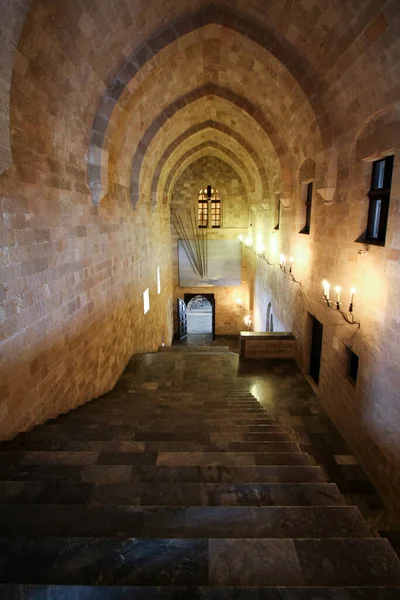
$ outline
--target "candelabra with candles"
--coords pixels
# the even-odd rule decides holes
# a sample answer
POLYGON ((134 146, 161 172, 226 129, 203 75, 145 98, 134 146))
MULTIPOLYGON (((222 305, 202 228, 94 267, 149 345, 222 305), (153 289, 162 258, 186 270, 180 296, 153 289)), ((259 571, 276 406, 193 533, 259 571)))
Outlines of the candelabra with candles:
POLYGON ((341 309, 340 295, 341 291, 340 285, 335 287, 336 297, 336 301, 332 302, 330 298, 330 284, 324 279, 322 283, 324 290, 324 299, 328 308, 339 312, 346 322, 352 325, 356 325, 360 328, 361 325, 360 322, 355 320, 353 312, 354 308, 354 297, 356 292, 356 288, 351 288, 350 293, 350 301, 349 305, 348 314, 341 309))
MULTIPOLYGON (((253 248, 253 241, 251 237, 244 238, 243 234, 238 236, 240 242, 249 250, 251 251, 264 261, 270 266, 275 267, 276 265, 268 260, 265 255, 265 248, 262 244, 258 244, 256 249, 253 248)), ((292 273, 292 269, 294 260, 293 257, 290 257, 288 264, 285 255, 281 255, 279 266, 282 271, 292 279, 292 281, 301 286, 301 282, 295 279, 292 273)))
POLYGON ((290 276, 293 282, 297 283, 297 284, 301 285, 301 282, 297 281, 294 277, 292 273, 293 263, 294 259, 291 256, 288 260, 285 255, 281 254, 279 266, 283 273, 284 273, 290 276))

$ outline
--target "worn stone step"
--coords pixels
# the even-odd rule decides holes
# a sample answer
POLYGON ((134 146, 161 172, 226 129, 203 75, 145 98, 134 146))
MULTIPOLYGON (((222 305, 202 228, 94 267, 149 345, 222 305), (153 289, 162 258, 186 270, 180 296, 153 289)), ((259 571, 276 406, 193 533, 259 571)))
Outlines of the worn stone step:
MULTIPOLYGON (((311 463, 308 455, 304 453, 267 453, 225 452, 160 452, 157 457, 157 465, 176 466, 194 466, 198 465, 203 466, 214 466, 273 465, 307 465, 311 463)), ((114 455, 100 455, 98 464, 109 464, 101 460, 109 459, 114 455)))
POLYGON ((57 451, 31 452, 3 452, 1 456, 2 465, 22 466, 29 465, 132 465, 137 465, 200 466, 224 465, 228 466, 259 465, 306 465, 311 463, 308 454, 297 452, 292 453, 256 452, 159 452, 152 453, 148 452, 95 452, 91 451, 87 452, 57 451))
MULTIPOLYGON (((152 453, 167 452, 270 452, 269 444, 274 442, 263 441, 233 442, 226 440, 206 444, 193 441, 113 441, 109 440, 97 441, 74 440, 70 441, 69 436, 60 436, 55 440, 18 440, 0 446, 0 463, 3 456, 10 452, 56 452, 60 451, 69 452, 147 452, 152 453)), ((282 432, 280 427, 271 426, 273 432, 278 433, 282 432)))
POLYGON ((130 506, 34 505, 2 504, 0 514, 0 536, 14 536, 101 537, 184 538, 230 538, 367 538, 371 535, 358 509, 354 507, 284 507, 272 506, 256 507, 252 506, 208 507, 174 507, 130 506))
POLYGON ((321 469, 316 466, 279 466, 209 467, 191 466, 177 467, 140 465, 133 467, 129 465, 92 465, 88 466, 74 465, 18 465, 1 467, 1 479, 16 481, 34 480, 43 481, 54 479, 60 481, 105 482, 170 482, 213 482, 256 483, 281 483, 324 482, 325 478, 321 469))
POLYGON ((171 352, 176 353, 204 353, 208 354, 211 353, 216 354, 214 353, 230 354, 229 346, 204 346, 198 345, 200 346, 160 346, 157 351, 167 353, 171 352))
POLYGON ((142 539, 35 537, 14 536, 0 538, 0 583, 59 584, 67 582, 71 585, 146 585, 245 586, 400 586, 400 573, 399 562, 389 543, 382 539, 170 539, 142 539))
POLYGON ((168 483, 91 483, 51 481, 0 481, 0 503, 39 504, 77 504, 166 506, 341 506, 345 504, 343 497, 335 484, 327 483, 184 483, 176 482, 172 485, 168 483))
POLYGON ((205 587, 187 586, 160 586, 156 587, 146 586, 141 587, 129 586, 112 586, 32 585, 24 585, 0 584, 0 597, 6 600, 75 600, 241 600, 398 600, 400 596, 400 587, 391 586, 379 587, 337 587, 333 586, 325 587, 231 587, 226 586, 220 587, 209 586, 205 587))

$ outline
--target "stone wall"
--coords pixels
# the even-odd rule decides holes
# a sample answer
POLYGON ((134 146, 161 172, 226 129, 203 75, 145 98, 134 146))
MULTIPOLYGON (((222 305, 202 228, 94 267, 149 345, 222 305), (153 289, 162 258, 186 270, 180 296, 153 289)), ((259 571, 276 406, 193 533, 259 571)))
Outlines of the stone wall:
MULTIPOLYGON (((222 229, 208 229, 208 235, 210 239, 234 239, 247 228, 249 207, 247 201, 247 193, 244 185, 239 175, 230 165, 216 157, 209 156, 200 158, 187 167, 175 184, 171 206, 172 211, 178 211, 190 207, 195 208, 197 204, 197 195, 200 188, 209 184, 214 185, 220 190, 222 201, 222 229)), ((237 305, 236 298, 247 299, 247 286, 229 287, 183 288, 179 287, 178 264, 178 251, 176 234, 173 230, 172 235, 173 239, 172 252, 174 284, 174 297, 175 305, 178 298, 184 298, 184 293, 213 293, 215 297, 216 313, 216 335, 237 335, 243 327, 243 318, 245 314, 237 305)), ((175 309, 174 314, 174 327, 177 332, 177 318, 175 309)))
POLYGON ((400 513, 400 379, 399 371, 400 351, 398 332, 400 317, 397 300, 400 287, 399 205, 400 191, 400 162, 396 147, 386 247, 361 244, 356 242, 366 226, 372 159, 393 152, 393 146, 400 143, 393 140, 393 113, 384 118, 381 113, 377 126, 369 121, 367 130, 377 132, 376 145, 371 148, 371 136, 361 127, 361 134, 354 133, 353 140, 343 137, 338 152, 340 159, 337 172, 337 186, 333 201, 328 203, 314 188, 310 236, 299 233, 304 221, 304 184, 301 180, 301 172, 289 207, 281 209, 280 230, 275 232, 276 213, 266 213, 260 208, 254 216, 252 229, 253 247, 242 250, 246 283, 253 288, 254 300, 253 316, 256 330, 265 330, 265 313, 270 302, 274 313, 275 331, 294 331, 297 343, 297 360, 303 372, 309 373, 311 340, 312 314, 323 324, 323 345, 318 397, 330 416, 349 443, 392 511, 392 517, 395 523, 400 513), (351 287, 356 287, 354 315, 361 323, 361 327, 349 325, 336 310, 328 310, 323 299, 322 279, 327 279, 331 285, 331 297, 335 295, 334 286, 340 284, 342 308, 348 311, 351 287), (349 346, 359 357, 359 370, 356 385, 349 377, 349 346), (293 258, 293 275, 297 282, 279 268, 280 253, 293 258), (272 265, 256 254, 257 240, 263 242, 265 256, 272 265), (358 159, 355 151, 360 155, 362 147, 367 148, 358 159))
POLYGON ((152 212, 144 206, 134 212, 129 208, 118 207, 116 199, 109 197, 107 205, 93 209, 89 194, 74 194, 44 187, 16 184, 11 177, 3 176, 0 203, 1 220, 0 281, 1 370, 0 375, 0 440, 102 394, 112 388, 132 354, 156 350, 163 340, 169 344, 172 336, 171 306, 172 288, 171 253, 169 216, 164 209, 152 212), (142 293, 148 287, 150 291, 150 310, 144 317, 142 293), (162 293, 157 295, 156 266, 161 268, 162 293))
POLYGON ((288 332, 276 333, 246 332, 240 332, 240 355, 241 359, 265 360, 270 359, 274 360, 279 359, 289 360, 295 358, 296 343, 293 334, 288 332))

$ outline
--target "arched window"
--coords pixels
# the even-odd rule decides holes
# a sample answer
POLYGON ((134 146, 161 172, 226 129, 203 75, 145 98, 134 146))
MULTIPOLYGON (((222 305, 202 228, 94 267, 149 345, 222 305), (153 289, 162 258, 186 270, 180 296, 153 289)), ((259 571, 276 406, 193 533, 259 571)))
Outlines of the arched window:
POLYGON ((210 226, 213 228, 221 228, 221 197, 219 192, 214 186, 208 185, 200 189, 198 196, 198 228, 206 228, 210 226))

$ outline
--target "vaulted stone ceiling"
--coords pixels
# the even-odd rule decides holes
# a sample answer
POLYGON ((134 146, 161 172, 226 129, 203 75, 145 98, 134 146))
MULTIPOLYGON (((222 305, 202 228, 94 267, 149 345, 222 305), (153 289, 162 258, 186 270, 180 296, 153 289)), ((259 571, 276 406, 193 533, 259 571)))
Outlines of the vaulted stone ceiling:
POLYGON ((252 174, 248 183, 260 202, 268 202, 276 191, 289 197, 296 171, 306 157, 328 149, 335 137, 352 125, 351 111, 346 110, 357 90, 357 79, 368 78, 368 42, 375 30, 367 27, 379 15, 374 29, 386 26, 378 20, 383 0, 342 2, 333 8, 324 0, 296 2, 276 0, 267 2, 257 0, 216 2, 182 0, 175 2, 71 0, 67 3, 33 0, 19 43, 14 70, 12 97, 12 144, 20 179, 30 181, 34 172, 42 172, 45 183, 68 189, 68 175, 73 172, 80 192, 89 184, 95 204, 102 201, 110 189, 118 190, 122 200, 136 207, 138 201, 155 205, 168 197, 171 176, 184 155, 209 139, 212 129, 215 142, 245 171, 252 174), (41 122, 40 137, 30 132, 30 121, 41 122), (26 97, 26 78, 30 86, 29 103, 26 97))

